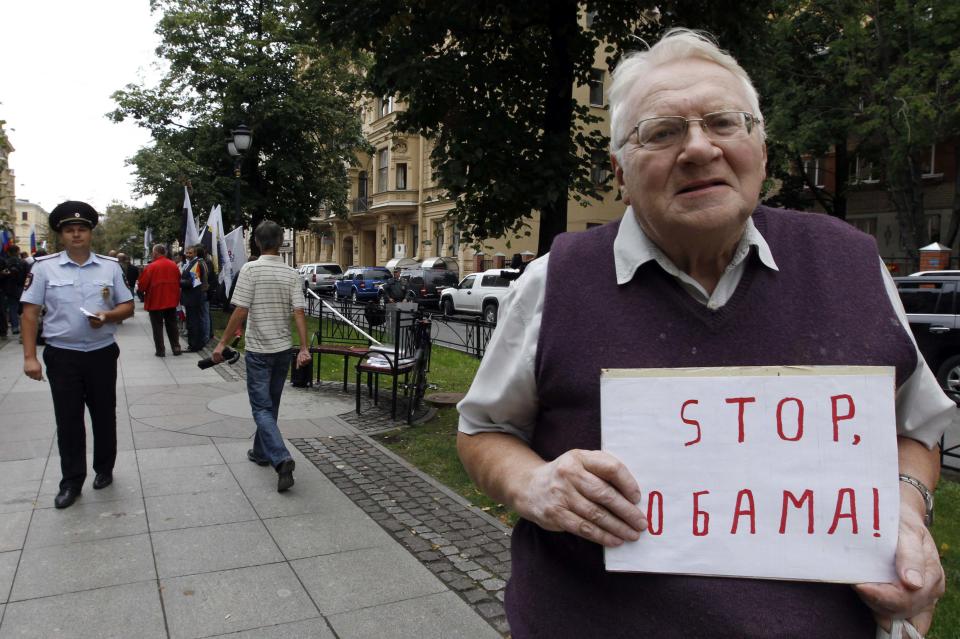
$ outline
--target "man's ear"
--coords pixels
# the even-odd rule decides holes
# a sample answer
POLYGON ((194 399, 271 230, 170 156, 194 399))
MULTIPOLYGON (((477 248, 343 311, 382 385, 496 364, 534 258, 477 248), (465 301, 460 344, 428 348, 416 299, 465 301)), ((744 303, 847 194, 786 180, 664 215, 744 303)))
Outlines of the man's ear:
POLYGON ((623 178, 623 169, 617 159, 615 154, 611 153, 610 156, 611 164, 615 175, 616 185, 620 192, 623 201, 625 205, 630 205, 629 194, 623 178))

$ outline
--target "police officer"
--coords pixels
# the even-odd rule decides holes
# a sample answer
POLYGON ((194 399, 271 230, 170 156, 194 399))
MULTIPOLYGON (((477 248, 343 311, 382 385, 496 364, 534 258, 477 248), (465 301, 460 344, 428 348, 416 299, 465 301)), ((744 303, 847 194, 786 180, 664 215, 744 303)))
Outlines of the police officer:
POLYGON ((116 452, 116 378, 119 350, 114 339, 116 324, 134 313, 132 297, 117 259, 91 253, 92 230, 98 222, 97 212, 87 203, 67 200, 54 208, 49 217, 49 226, 59 235, 64 251, 36 259, 24 285, 22 330, 25 374, 34 380, 42 380, 42 368, 36 354, 36 335, 41 306, 45 305, 44 332, 46 344, 43 354, 53 398, 62 475, 59 492, 54 501, 56 508, 70 507, 81 493, 86 474, 84 405, 90 410, 94 440, 93 468, 96 474, 92 487, 99 490, 111 484, 116 452))

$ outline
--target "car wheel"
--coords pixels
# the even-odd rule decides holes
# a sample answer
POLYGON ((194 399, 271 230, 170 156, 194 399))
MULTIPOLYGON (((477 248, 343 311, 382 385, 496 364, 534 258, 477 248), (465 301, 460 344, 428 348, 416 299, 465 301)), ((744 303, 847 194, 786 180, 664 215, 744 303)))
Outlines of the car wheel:
POLYGON ((937 379, 941 387, 956 392, 960 392, 960 355, 948 358, 940 367, 937 374, 937 379))
POLYGON ((357 292, 354 288, 351 295, 351 299, 353 303, 357 303, 358 301, 358 297, 357 292))
POLYGON ((483 317, 484 321, 491 324, 495 324, 497 321, 498 308, 496 304, 490 303, 483 306, 483 317))
POLYGON ((454 304, 450 298, 445 298, 442 302, 442 308, 444 316, 451 317, 455 312, 454 304))

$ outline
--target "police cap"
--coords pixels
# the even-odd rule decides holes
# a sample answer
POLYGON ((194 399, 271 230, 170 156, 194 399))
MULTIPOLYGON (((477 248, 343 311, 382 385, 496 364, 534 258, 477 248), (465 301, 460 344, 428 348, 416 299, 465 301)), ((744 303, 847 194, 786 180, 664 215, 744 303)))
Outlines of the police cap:
POLYGON ((91 229, 97 225, 98 221, 98 214, 92 206, 84 202, 78 201, 66 201, 56 206, 49 216, 49 225, 51 229, 58 232, 66 225, 74 223, 79 223, 87 225, 91 229))

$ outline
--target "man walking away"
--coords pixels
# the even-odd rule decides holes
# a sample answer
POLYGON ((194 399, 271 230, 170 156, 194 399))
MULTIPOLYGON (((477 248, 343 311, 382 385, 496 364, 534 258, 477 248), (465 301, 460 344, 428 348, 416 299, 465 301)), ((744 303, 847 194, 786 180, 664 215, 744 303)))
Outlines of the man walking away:
POLYGON ((37 358, 37 329, 41 306, 45 306, 44 331, 47 343, 43 353, 55 411, 62 477, 54 505, 58 508, 67 508, 80 496, 86 475, 86 456, 84 407, 90 412, 94 440, 93 467, 96 474, 92 488, 102 489, 110 485, 116 456, 116 380, 119 349, 114 338, 117 323, 133 315, 134 305, 117 260, 91 253, 92 231, 98 221, 97 212, 85 202, 67 201, 54 208, 49 217, 49 225, 58 235, 65 251, 36 259, 25 283, 22 297, 24 373, 33 380, 43 380, 42 367, 37 358))
POLYGON ((283 239, 283 228, 274 222, 267 220, 259 224, 253 234, 262 254, 257 260, 246 263, 241 269, 232 296, 232 302, 236 307, 212 355, 214 362, 222 362, 225 345, 247 319, 245 360, 249 401, 257 428, 252 449, 247 452, 249 460, 260 465, 271 464, 278 474, 278 492, 284 492, 294 485, 293 472, 296 465, 285 446, 277 424, 280 401, 290 362, 291 340, 289 317, 292 310, 298 333, 300 346, 297 356, 297 367, 310 362, 301 278, 294 269, 284 264, 278 252, 283 239))
POLYGON ((144 295, 144 307, 149 313, 155 345, 155 355, 160 358, 165 356, 163 333, 165 327, 174 357, 182 354, 177 324, 176 310, 180 296, 180 273, 176 264, 166 257, 166 249, 164 245, 158 244, 152 248, 152 261, 144 270, 139 279, 139 289, 144 295))

